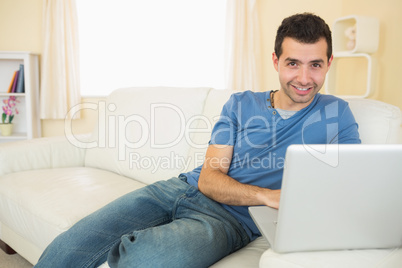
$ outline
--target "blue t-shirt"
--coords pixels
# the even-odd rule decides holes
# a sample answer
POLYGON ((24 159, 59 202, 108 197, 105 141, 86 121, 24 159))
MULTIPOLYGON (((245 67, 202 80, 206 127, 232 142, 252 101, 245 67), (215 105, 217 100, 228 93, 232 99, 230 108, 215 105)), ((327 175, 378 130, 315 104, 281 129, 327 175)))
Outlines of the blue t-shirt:
MULTIPOLYGON (((271 189, 280 189, 281 185, 286 148, 292 144, 299 144, 360 143, 357 124, 347 102, 333 96, 317 94, 310 105, 299 111, 285 121, 275 109, 271 107, 269 96, 270 92, 255 92, 247 91, 233 94, 224 106, 220 118, 213 128, 210 144, 233 145, 233 156, 227 175, 244 184, 249 184, 271 189)), ((261 235, 248 212, 248 206, 231 206, 222 204, 242 225, 252 240, 261 235)), ((201 166, 185 174, 189 184, 198 187, 198 182, 201 166)))

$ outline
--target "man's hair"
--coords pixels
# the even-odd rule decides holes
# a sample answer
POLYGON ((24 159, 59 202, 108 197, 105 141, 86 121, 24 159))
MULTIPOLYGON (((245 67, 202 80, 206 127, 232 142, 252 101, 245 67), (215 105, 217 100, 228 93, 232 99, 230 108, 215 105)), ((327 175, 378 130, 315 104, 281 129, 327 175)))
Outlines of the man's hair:
POLYGON ((327 55, 329 60, 332 54, 332 42, 331 31, 329 27, 323 19, 311 13, 305 13, 301 14, 296 14, 291 16, 284 19, 278 29, 275 41, 275 48, 274 48, 276 56, 279 58, 282 53, 282 44, 285 37, 290 37, 301 43, 310 44, 316 43, 320 38, 325 38, 327 45, 327 55))

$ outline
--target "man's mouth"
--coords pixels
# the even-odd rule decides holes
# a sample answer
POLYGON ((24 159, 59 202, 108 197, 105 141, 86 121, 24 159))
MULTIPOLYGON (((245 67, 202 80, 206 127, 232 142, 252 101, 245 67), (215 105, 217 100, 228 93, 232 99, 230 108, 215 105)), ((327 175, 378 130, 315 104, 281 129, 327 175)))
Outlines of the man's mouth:
POLYGON ((306 91, 311 88, 304 88, 296 87, 297 89, 302 91, 306 91))
POLYGON ((293 87, 299 91, 303 91, 304 92, 308 91, 314 87, 299 87, 292 85, 293 87))

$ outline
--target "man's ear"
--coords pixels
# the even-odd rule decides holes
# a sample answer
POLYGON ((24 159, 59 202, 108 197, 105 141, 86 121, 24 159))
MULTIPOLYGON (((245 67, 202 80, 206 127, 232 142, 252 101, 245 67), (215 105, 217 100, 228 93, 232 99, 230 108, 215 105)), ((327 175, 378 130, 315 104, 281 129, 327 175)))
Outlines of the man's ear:
POLYGON ((333 59, 333 55, 332 54, 328 62, 328 69, 329 69, 332 63, 333 59))
POLYGON ((279 61, 278 57, 277 57, 275 52, 273 52, 272 55, 272 59, 274 67, 276 70, 277 72, 278 70, 278 65, 279 61))

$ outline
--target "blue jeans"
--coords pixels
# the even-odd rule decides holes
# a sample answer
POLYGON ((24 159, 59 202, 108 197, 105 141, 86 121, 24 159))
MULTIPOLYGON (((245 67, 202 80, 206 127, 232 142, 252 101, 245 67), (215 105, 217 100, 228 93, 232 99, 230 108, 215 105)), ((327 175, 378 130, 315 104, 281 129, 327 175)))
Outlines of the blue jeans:
POLYGON ((173 178, 167 181, 161 181, 130 193, 123 196, 83 219, 77 223, 67 231, 58 236, 48 247, 42 255, 36 267, 72 267, 76 268, 85 267, 95 267, 102 264, 107 260, 110 267, 207 267, 224 257, 248 244, 250 240, 243 228, 234 217, 219 204, 203 195, 198 189, 186 183, 185 178, 173 178))

